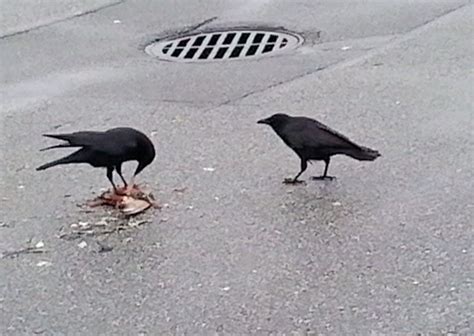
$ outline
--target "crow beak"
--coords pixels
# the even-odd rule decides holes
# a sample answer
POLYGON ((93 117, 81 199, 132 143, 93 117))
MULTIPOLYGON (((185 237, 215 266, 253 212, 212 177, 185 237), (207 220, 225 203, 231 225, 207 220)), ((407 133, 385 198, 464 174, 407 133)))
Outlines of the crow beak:
POLYGON ((267 119, 260 119, 262 120, 258 120, 257 123, 258 124, 269 124, 269 120, 267 119))

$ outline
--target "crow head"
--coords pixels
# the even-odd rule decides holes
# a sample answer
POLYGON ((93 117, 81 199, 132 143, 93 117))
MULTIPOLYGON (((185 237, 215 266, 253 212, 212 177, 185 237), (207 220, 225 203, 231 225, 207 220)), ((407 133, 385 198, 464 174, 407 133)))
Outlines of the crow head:
POLYGON ((266 124, 270 126, 274 129, 278 129, 282 127, 287 123, 290 118, 291 117, 285 114, 278 113, 271 116, 265 119, 262 119, 257 122, 259 124, 266 124))
POLYGON ((138 158, 137 156, 138 165, 134 174, 134 176, 138 175, 144 168, 151 164, 154 159, 156 155, 155 149, 153 144, 149 138, 142 134, 138 140, 138 158))

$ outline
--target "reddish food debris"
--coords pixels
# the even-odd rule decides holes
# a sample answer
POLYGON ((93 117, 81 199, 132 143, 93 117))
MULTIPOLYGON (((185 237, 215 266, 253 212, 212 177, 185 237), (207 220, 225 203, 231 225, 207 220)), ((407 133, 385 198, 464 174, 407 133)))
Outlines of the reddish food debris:
POLYGON ((153 195, 151 193, 142 191, 136 184, 131 187, 126 188, 124 187, 116 189, 118 191, 109 190, 103 193, 92 201, 87 204, 92 207, 105 205, 112 206, 121 210, 125 215, 134 215, 142 212, 153 206, 160 208, 155 204, 153 195))

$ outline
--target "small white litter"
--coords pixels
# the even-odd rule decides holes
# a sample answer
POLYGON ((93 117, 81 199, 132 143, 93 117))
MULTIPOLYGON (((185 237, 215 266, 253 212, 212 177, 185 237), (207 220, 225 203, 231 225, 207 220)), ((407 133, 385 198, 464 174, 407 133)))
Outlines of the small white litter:
POLYGON ((41 261, 37 263, 36 266, 41 267, 48 267, 52 265, 52 263, 48 261, 41 261))

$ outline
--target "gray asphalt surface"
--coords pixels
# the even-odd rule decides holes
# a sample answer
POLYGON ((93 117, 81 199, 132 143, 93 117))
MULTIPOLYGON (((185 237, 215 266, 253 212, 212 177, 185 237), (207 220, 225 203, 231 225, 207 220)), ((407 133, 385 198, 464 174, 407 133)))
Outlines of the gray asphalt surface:
MULTIPOLYGON (((43 241, 47 253, 0 258, 0 335, 474 335, 472 223, 473 211, 473 7, 470 1, 201 1, 174 1, 126 1, 108 7, 113 1, 89 1, 71 5, 35 1, 38 10, 16 2, 1 1, 4 20, 1 26, 0 55, 2 72, 1 107, 0 252, 14 251, 43 241), (150 134, 159 153, 155 162, 140 175, 139 182, 148 183, 164 208, 141 216, 151 222, 114 234, 70 240, 59 239, 57 234, 80 222, 93 222, 114 214, 100 209, 90 213, 76 207, 109 186, 103 171, 80 166, 37 172, 33 168, 64 153, 37 151, 50 143, 40 134, 87 129, 99 130, 122 125, 136 127, 150 134), (192 64, 161 62, 144 53, 143 46, 154 38, 191 27, 216 16, 206 27, 232 26, 240 24, 277 25, 302 34, 306 42, 298 49, 282 56, 250 61, 192 64), (309 181, 305 186, 285 186, 280 181, 298 172, 299 161, 271 130, 255 121, 276 112, 315 117, 362 144, 381 150, 383 157, 369 164, 338 156, 331 162, 330 173, 339 178, 332 182, 309 181), (109 253, 99 253, 99 243, 113 248, 109 253)), ((323 164, 312 164, 302 178, 321 173, 323 164)), ((124 166, 129 175, 134 165, 124 166)))

